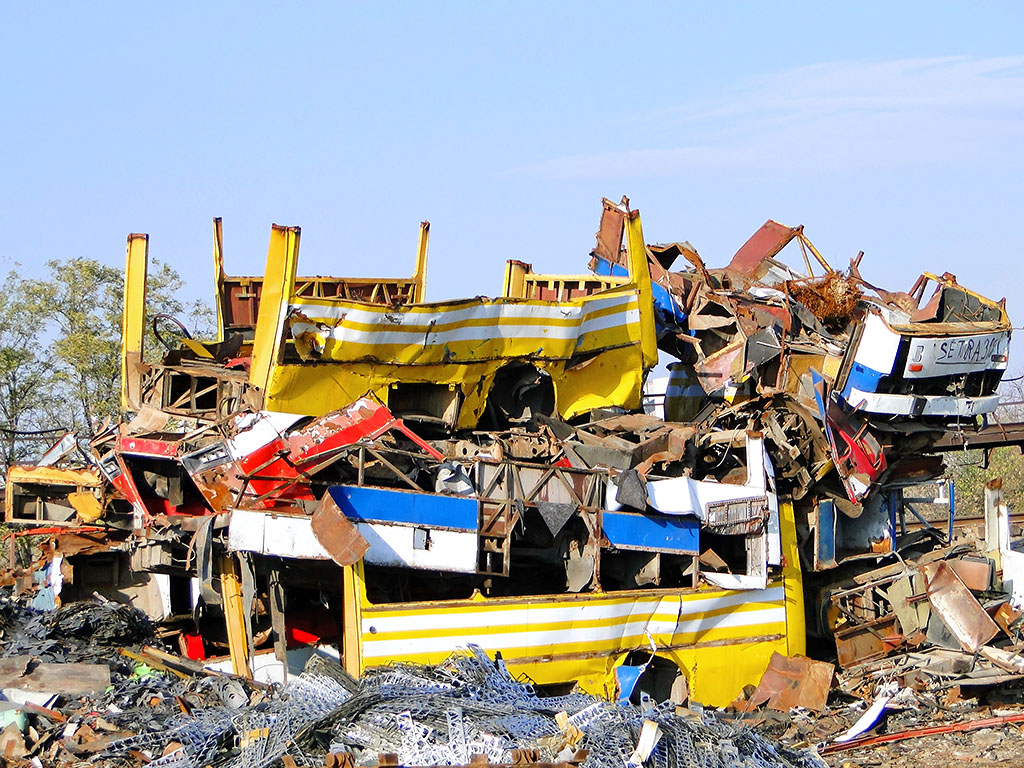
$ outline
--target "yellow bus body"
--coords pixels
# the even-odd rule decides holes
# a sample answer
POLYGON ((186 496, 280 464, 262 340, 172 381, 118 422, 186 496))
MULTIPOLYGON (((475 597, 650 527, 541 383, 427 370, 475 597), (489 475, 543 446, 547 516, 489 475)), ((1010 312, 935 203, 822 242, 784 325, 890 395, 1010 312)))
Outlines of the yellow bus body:
POLYGON ((653 641, 658 656, 675 664, 686 678, 692 699, 711 706, 724 706, 736 698, 747 684, 757 684, 774 652, 792 656, 806 652, 803 595, 792 504, 779 500, 784 562, 780 575, 763 590, 679 589, 653 589, 540 596, 487 598, 378 605, 368 602, 363 564, 345 568, 345 617, 344 662, 349 672, 358 675, 366 669, 395 662, 438 663, 454 651, 471 643, 501 657, 513 675, 524 675, 539 685, 578 681, 581 690, 610 698, 616 693, 615 668, 623 663, 630 652, 647 650, 653 641))
POLYGON ((249 383, 262 392, 262 409, 320 416, 371 392, 390 406, 394 387, 421 384, 447 388, 461 400, 452 428, 476 428, 498 370, 513 362, 527 362, 551 377, 557 412, 565 419, 599 407, 639 408, 644 372, 658 363, 649 273, 639 214, 632 210, 627 219, 626 231, 631 273, 629 282, 592 295, 568 301, 477 298, 389 307, 357 301, 301 296, 295 287, 300 232, 297 228, 273 227, 253 345, 249 383))

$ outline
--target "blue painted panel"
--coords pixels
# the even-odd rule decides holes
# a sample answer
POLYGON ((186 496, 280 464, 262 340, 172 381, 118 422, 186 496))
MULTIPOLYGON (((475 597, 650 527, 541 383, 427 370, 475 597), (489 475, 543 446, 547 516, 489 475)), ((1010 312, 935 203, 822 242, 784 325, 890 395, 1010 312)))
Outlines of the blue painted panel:
POLYGON ((613 264, 604 258, 594 255, 594 266, 592 271, 599 276, 606 276, 629 277, 628 269, 620 265, 613 264))
POLYGON ((368 522, 387 522, 424 527, 442 527, 476 531, 478 526, 478 500, 471 498, 380 488, 352 486, 331 486, 328 492, 341 511, 352 520, 368 522))
POLYGON ((619 693, 616 703, 624 705, 628 705, 633 691, 642 673, 647 669, 647 665, 635 666, 622 665, 614 669, 619 688, 619 693))
POLYGON ((817 559, 822 567, 836 567, 835 524, 835 506, 833 501, 821 499, 818 503, 818 523, 816 547, 817 551, 817 559))
MULTIPOLYGON (((657 330, 659 333, 666 329, 675 330, 677 326, 681 326, 686 316, 674 302, 666 288, 659 284, 652 282, 652 297, 659 326, 657 330)), ((598 276, 630 277, 627 268, 612 263, 595 255, 593 271, 598 276)))
POLYGON ((853 389, 857 389, 863 392, 876 392, 880 380, 884 374, 860 363, 854 362, 843 390, 843 396, 848 399, 853 389))
POLYGON ((690 516, 645 514, 604 511, 603 516, 603 533, 611 544, 618 547, 676 554, 699 554, 699 520, 690 516))

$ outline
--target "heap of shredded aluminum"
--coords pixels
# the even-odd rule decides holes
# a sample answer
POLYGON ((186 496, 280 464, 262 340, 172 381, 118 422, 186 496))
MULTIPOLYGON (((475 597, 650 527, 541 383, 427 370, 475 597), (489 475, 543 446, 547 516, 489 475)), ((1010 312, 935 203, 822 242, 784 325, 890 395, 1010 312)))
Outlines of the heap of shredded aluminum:
POLYGON ((622 706, 586 694, 540 697, 531 685, 513 680, 503 666, 475 647, 436 666, 396 665, 371 671, 355 686, 320 660, 263 703, 239 710, 203 710, 169 723, 164 731, 111 744, 104 756, 122 756, 132 749, 148 749, 158 756, 171 740, 183 746, 149 764, 154 767, 199 768, 206 765, 256 768, 278 764, 284 754, 302 766, 324 765, 327 752, 350 752, 358 765, 375 765, 381 753, 395 753, 403 766, 467 765, 474 754, 484 754, 491 763, 522 762, 525 749, 531 761, 566 761, 580 749, 589 750, 582 768, 820 768, 824 765, 814 753, 786 748, 771 742, 748 728, 737 728, 710 714, 679 717, 671 705, 622 706), (645 725, 658 736, 649 754, 636 750, 645 725))
POLYGON ((147 765, 156 768, 201 768, 205 766, 229 766, 233 768, 262 768, 280 764, 282 756, 290 753, 302 764, 312 764, 306 754, 294 751, 294 736, 310 725, 334 711, 351 696, 354 683, 341 669, 314 655, 302 674, 292 679, 273 694, 253 706, 238 702, 238 696, 224 696, 225 706, 194 709, 189 715, 177 715, 166 720, 161 726, 111 744, 100 755, 104 758, 124 757, 134 752, 147 752, 158 757, 147 765))

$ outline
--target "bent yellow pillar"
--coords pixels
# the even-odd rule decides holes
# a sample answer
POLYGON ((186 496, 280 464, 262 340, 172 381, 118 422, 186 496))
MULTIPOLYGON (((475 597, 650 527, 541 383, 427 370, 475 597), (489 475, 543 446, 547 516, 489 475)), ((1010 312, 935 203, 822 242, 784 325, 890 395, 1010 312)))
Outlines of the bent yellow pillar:
POLYGON ((135 411, 140 407, 142 374, 140 368, 143 358, 148 250, 148 234, 129 234, 127 241, 127 247, 122 319, 121 362, 121 407, 123 411, 135 411))
POLYGON ((221 593, 231 661, 234 674, 252 679, 250 664, 250 652, 246 622, 250 619, 245 613, 239 567, 233 555, 225 555, 221 561, 221 593))

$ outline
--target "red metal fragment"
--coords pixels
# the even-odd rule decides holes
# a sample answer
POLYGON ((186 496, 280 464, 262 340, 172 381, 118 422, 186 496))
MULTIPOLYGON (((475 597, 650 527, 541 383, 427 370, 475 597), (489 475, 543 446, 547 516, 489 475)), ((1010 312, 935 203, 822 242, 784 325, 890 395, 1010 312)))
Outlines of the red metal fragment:
POLYGON ((734 255, 727 268, 747 275, 754 276, 764 261, 775 256, 799 233, 803 230, 803 226, 791 228, 772 220, 767 220, 734 255))
POLYGON ((836 743, 826 746, 820 750, 820 754, 828 754, 836 752, 894 742, 931 735, 936 735, 955 732, 962 732, 991 727, 1018 722, 1024 722, 1024 712, 1011 715, 975 720, 908 730, 895 733, 864 737, 843 743, 836 743))
POLYGON ((776 652, 772 655, 767 668, 750 699, 733 703, 740 711, 749 711, 763 703, 772 709, 787 712, 794 707, 804 707, 813 711, 821 711, 825 708, 835 668, 833 664, 813 660, 803 656, 787 657, 776 652))
POLYGON ((118 436, 116 444, 116 448, 120 453, 125 454, 163 458, 173 458, 179 455, 179 441, 171 441, 133 436, 118 436))

